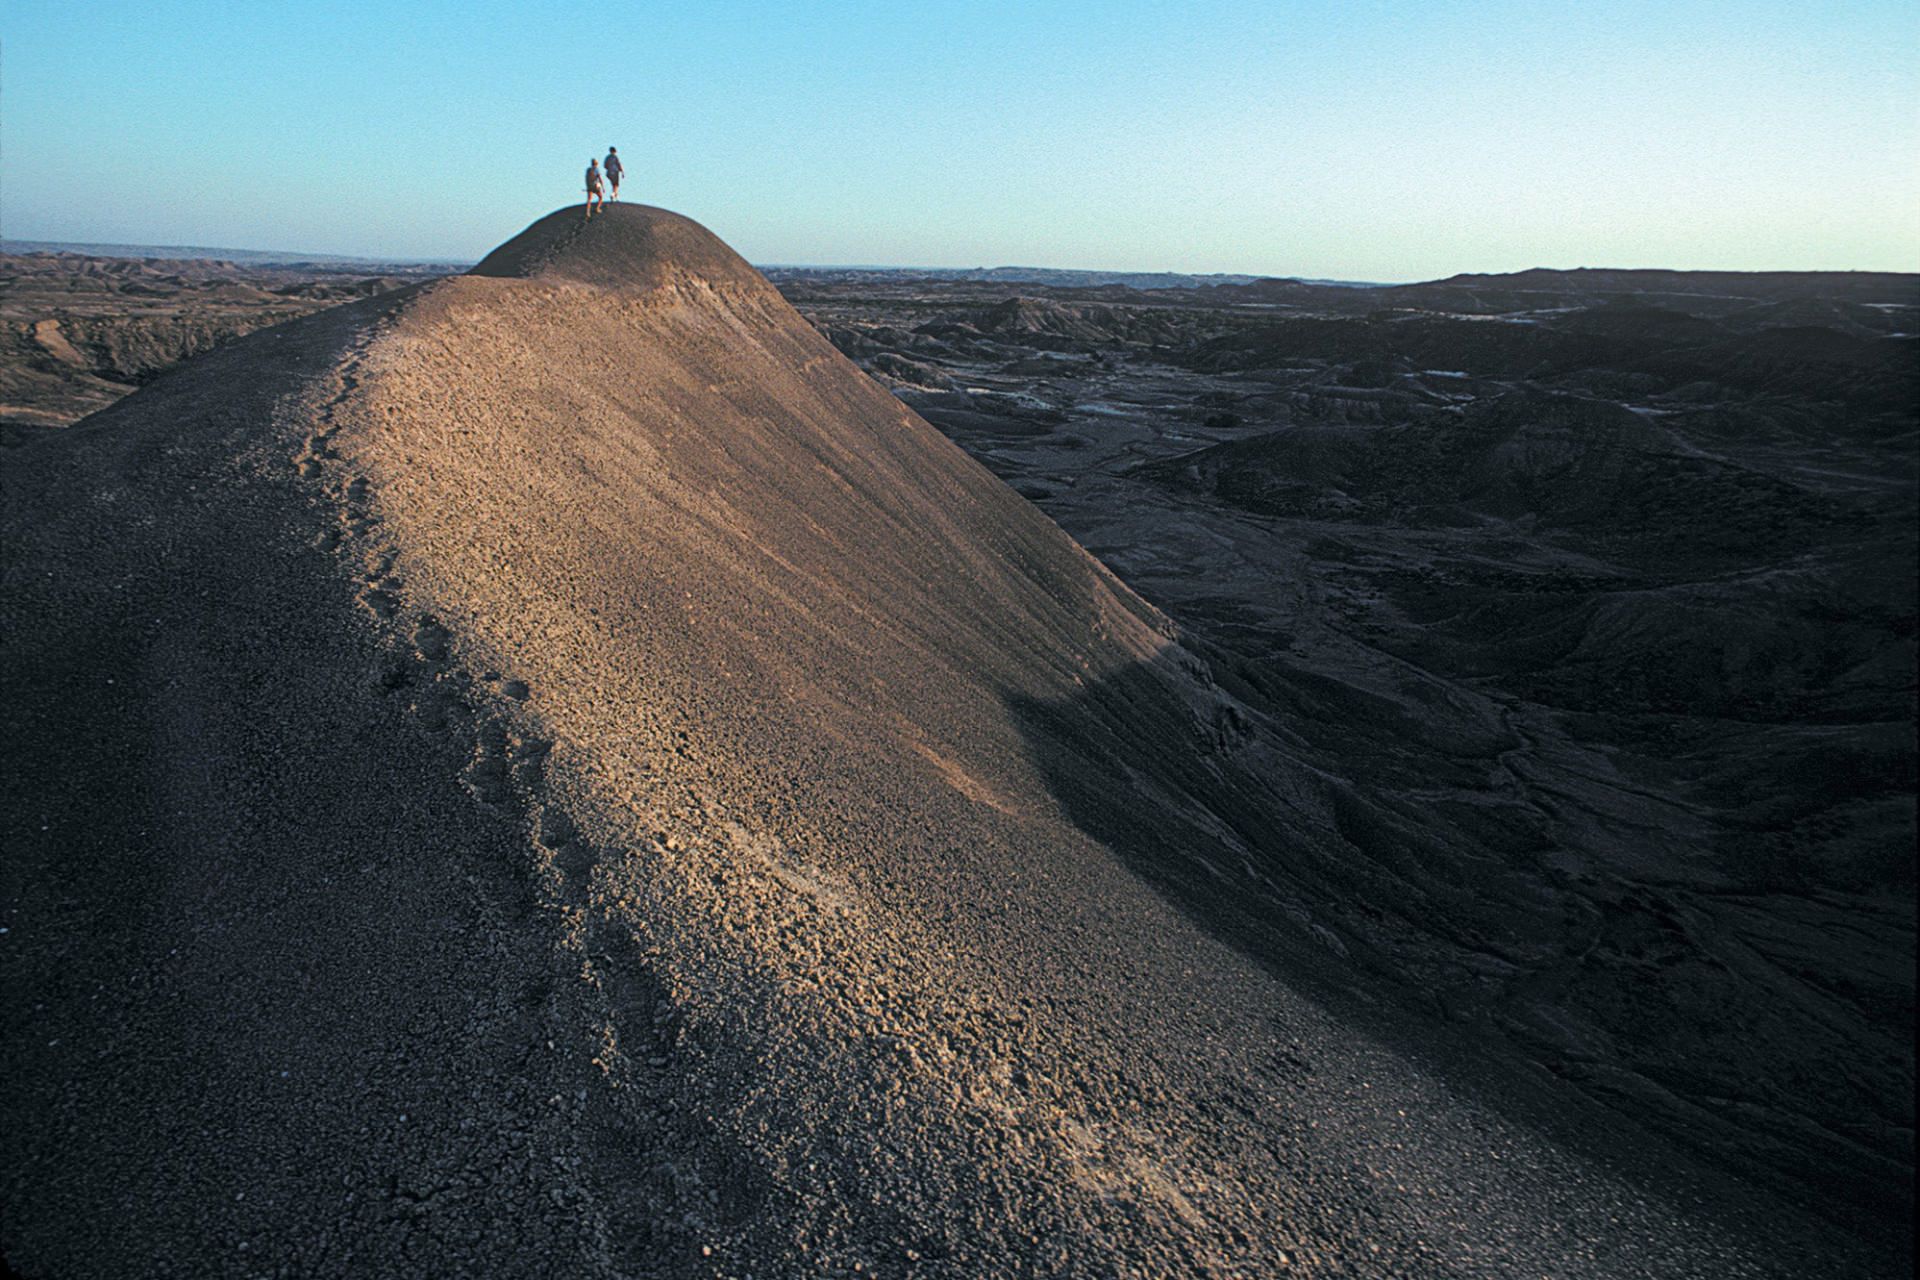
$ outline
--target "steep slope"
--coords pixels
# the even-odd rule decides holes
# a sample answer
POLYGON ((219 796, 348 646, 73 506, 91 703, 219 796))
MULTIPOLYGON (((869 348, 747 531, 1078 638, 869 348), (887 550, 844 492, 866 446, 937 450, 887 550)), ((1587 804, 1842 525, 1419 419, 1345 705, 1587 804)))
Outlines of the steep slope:
POLYGON ((1718 1183, 1606 1165, 1561 1147, 1303 993, 1331 956, 1302 921, 1299 981, 1283 980, 1200 931, 1085 828, 1088 796, 1125 815, 1173 867, 1233 884, 1237 869, 1182 862, 1181 833, 1261 815, 1194 811, 1195 778, 1235 795, 1216 748, 1236 714, 1163 620, 1051 524, 843 359, 718 239, 672 213, 621 205, 589 223, 562 209, 496 251, 472 275, 353 304, 244 339, 21 455, 6 476, 5 695, 18 723, 6 741, 0 1246, 22 1274, 1264 1274, 1281 1267, 1397 1274, 1789 1274, 1868 1263, 1764 1196, 1742 1225, 1718 1183))

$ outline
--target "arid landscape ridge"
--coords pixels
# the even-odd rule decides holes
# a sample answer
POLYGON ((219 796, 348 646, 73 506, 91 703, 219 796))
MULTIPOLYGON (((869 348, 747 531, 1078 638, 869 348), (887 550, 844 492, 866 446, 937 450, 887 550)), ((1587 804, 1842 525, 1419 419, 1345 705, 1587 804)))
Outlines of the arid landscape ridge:
POLYGON ((317 266, 8 255, 0 392, 8 676, 4 1154, 5 1256, 27 1276, 283 1267, 401 1274, 430 1256, 497 1273, 1032 1273, 1732 1274, 1905 1273, 1911 1181, 1917 276, 1864 273, 1529 272, 1367 288, 1278 280, 1136 289, 1114 280, 751 268, 702 228, 664 211, 621 205, 591 224, 562 209, 459 276, 415 278, 317 266), (128 1193, 120 1231, 74 1230, 128 1193))

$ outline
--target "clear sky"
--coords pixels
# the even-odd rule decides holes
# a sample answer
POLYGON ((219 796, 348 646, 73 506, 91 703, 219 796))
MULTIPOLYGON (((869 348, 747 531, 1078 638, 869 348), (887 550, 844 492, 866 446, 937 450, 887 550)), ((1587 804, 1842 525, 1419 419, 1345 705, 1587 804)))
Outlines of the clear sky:
POLYGON ((1226 0, 985 3, 542 3, 537 0, 256 0, 7 0, 0 12, 0 232, 11 238, 197 245, 471 259, 578 193, 585 161, 617 143, 631 170, 625 195, 691 214, 758 263, 1089 266, 1395 280, 1542 266, 1920 269, 1920 4, 1820 2, 1369 3, 1365 0, 1226 0))

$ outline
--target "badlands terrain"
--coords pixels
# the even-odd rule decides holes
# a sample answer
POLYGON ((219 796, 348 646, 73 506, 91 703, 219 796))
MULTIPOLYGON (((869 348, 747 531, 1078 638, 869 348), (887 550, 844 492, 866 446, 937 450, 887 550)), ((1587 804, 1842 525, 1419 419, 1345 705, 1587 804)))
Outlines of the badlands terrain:
POLYGON ((255 268, 8 257, 6 398, 0 1014, 0 1249, 20 1275, 1905 1275, 1912 1171, 1916 279, 1541 272, 1376 289, 1301 283, 773 271, 779 292, 704 229, 664 211, 621 205, 589 224, 562 209, 460 276, 420 282, 255 268), (140 316, 177 316, 147 355, 140 316))
POLYGON ((109 404, 177 364, 244 333, 360 297, 395 288, 441 268, 386 264, 379 268, 344 262, 251 262, 189 257, 122 258, 46 250, 0 254, 0 448, 26 442, 45 429, 63 427, 109 404))
POLYGON ((1813 1182, 1806 1194, 1905 1203, 1911 1192, 1916 472, 1920 462, 1920 276, 1547 271, 1372 289, 1273 281, 1197 291, 1084 289, 1044 297, 823 272, 785 274, 786 291, 846 351, 1178 621, 1235 703, 1220 742, 1285 797, 1169 890, 1211 927, 1253 948, 1299 924, 1407 1003, 1485 1030, 1580 1091, 1737 1161, 1813 1182))

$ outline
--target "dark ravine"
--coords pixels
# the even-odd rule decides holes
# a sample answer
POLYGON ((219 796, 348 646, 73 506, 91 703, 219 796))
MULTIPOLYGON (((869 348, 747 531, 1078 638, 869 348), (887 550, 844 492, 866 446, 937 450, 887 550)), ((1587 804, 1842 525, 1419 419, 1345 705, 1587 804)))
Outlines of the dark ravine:
POLYGON ((5 472, 4 765, 0 1039, 0 1249, 24 1276, 296 1274, 842 1275, 1784 1275, 1899 1272, 1900 1256, 1615 1120, 1542 1117, 1582 1097, 1447 1032, 1401 1034, 1328 904, 1303 894, 1267 914, 1262 879, 1325 855, 1311 824, 1369 820, 1284 732, 1273 702, 849 361, 707 231, 664 211, 621 205, 589 224, 562 209, 465 275, 353 303, 239 339, 10 460, 5 472), (1260 939, 1195 921, 1229 901, 1260 939))

